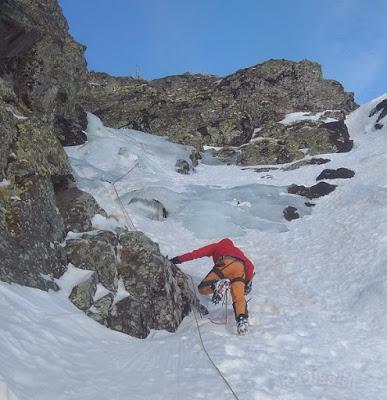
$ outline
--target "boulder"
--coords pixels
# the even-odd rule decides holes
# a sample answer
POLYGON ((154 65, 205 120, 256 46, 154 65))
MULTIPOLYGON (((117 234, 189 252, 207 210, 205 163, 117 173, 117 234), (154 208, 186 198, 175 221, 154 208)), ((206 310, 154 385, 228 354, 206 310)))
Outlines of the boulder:
POLYGON ((93 299, 97 289, 98 278, 96 273, 92 272, 88 278, 84 281, 80 283, 72 289, 69 297, 73 304, 77 306, 80 310, 86 311, 93 305, 94 301, 93 299))
POLYGON ((65 252, 68 262, 81 269, 90 270, 95 271, 98 277, 98 282, 111 291, 115 291, 117 288, 118 277, 117 276, 117 259, 116 254, 118 243, 117 237, 111 232, 105 232, 101 231, 96 235, 86 234, 81 236, 81 238, 68 240, 65 247, 65 252))
POLYGON ((189 157, 191 161, 193 168, 197 167, 199 163, 199 160, 202 159, 200 152, 194 149, 193 148, 189 157))
POLYGON ((330 143, 336 148, 336 153, 342 153, 351 151, 353 147, 353 140, 350 139, 348 130, 346 125, 343 120, 340 121, 330 122, 322 124, 321 128, 328 130, 330 143))
POLYGON ((136 209, 136 212, 150 219, 160 221, 168 217, 168 212, 164 205, 159 200, 155 199, 147 199, 134 197, 129 201, 128 205, 131 207, 136 209))
POLYGON ((149 335, 150 331, 149 323, 152 319, 152 314, 149 305, 143 303, 142 300, 131 297, 133 296, 129 296, 115 303, 110 310, 107 320, 107 326, 114 330, 128 334, 135 337, 144 339, 149 335))
POLYGON ((324 169, 316 179, 317 181, 321 180, 330 179, 347 179, 352 178, 355 174, 355 172, 349 169, 345 168, 340 168, 336 169, 324 169))
POLYGON ((187 175, 190 173, 191 169, 191 167, 189 163, 185 160, 180 159, 176 161, 175 168, 176 172, 181 173, 179 174, 187 175))
POLYGON ((97 322, 103 325, 108 326, 109 313, 114 300, 114 297, 112 293, 108 293, 99 299, 94 302, 91 307, 87 310, 86 314, 97 322))
POLYGON ((241 152, 239 148, 229 146, 225 146, 217 150, 211 150, 212 155, 216 157, 224 163, 228 165, 237 165, 241 164, 241 152))
POLYGON ((306 197, 310 199, 315 199, 327 195, 333 191, 334 191, 337 185, 332 185, 325 182, 321 182, 317 184, 310 187, 300 186, 294 184, 288 187, 288 193, 295 194, 306 197))
POLYGON ((79 189, 73 184, 69 186, 67 185, 63 186, 59 185, 56 186, 56 202, 63 219, 66 232, 72 231, 73 232, 81 232, 90 231, 92 228, 92 219, 97 213, 107 217, 106 213, 98 204, 92 195, 79 189))
POLYGON ((151 329, 163 329, 173 332, 191 309, 191 305, 196 301, 195 295, 191 292, 187 281, 179 269, 169 262, 167 258, 161 255, 158 245, 152 241, 140 232, 128 232, 120 236, 120 262, 118 268, 119 274, 128 293, 127 297, 114 304, 108 322, 108 327, 139 337, 146 337, 151 329))
POLYGON ((300 218, 300 216, 298 212, 297 213, 297 208, 292 206, 287 206, 283 211, 284 218, 288 221, 289 221, 300 218))
POLYGON ((172 332, 176 330, 182 320, 191 310, 192 305, 198 306, 198 302, 194 293, 189 289, 189 285, 185 276, 176 266, 172 264, 160 253, 158 245, 152 241, 140 232, 131 232, 117 233, 100 231, 96 233, 85 233, 78 238, 68 240, 65 249, 67 261, 79 268, 95 271, 88 280, 75 287, 70 297, 74 304, 96 321, 112 329, 144 339, 149 333, 151 329, 164 329, 172 332), (103 285, 103 290, 99 289, 96 293, 98 283, 103 285))

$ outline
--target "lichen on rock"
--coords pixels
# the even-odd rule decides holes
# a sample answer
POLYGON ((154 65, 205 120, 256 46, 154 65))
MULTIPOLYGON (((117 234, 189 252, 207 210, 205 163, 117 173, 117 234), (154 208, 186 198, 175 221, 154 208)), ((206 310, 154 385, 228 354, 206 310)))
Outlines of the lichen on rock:
MULTIPOLYGON (((88 88, 83 97, 84 107, 99 116, 106 125, 118 128, 125 127, 166 135, 174 142, 190 144, 200 149, 203 145, 222 146, 240 146, 249 142, 256 127, 279 121, 287 114, 295 111, 320 112, 327 110, 342 110, 342 114, 348 113, 356 108, 352 93, 346 93, 339 82, 323 79, 320 65, 306 60, 295 62, 284 60, 270 60, 249 68, 242 69, 226 77, 200 74, 186 74, 149 81, 127 77, 114 78, 104 73, 90 72, 87 77, 88 88)), ((334 113, 340 119, 344 118, 338 113, 334 113)))
POLYGON ((68 262, 79 268, 94 271, 93 278, 77 286, 73 291, 70 298, 76 306, 86 312, 90 317, 112 329, 144 339, 149 333, 151 329, 165 329, 172 332, 176 330, 182 320, 190 311, 192 306, 197 304, 197 300, 182 272, 165 257, 161 254, 158 245, 145 236, 142 232, 131 232, 117 233, 100 231, 81 234, 78 239, 71 239, 67 241, 65 251, 68 262), (107 293, 100 298, 93 300, 98 283, 102 285, 107 293))

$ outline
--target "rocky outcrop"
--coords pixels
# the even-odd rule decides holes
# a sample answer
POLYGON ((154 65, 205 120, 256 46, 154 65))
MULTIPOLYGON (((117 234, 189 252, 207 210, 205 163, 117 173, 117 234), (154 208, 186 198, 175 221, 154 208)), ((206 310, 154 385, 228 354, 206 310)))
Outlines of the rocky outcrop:
POLYGON ((300 217, 299 213, 297 212, 297 208, 292 206, 287 206, 283 211, 284 218, 288 221, 294 220, 295 219, 299 219, 300 217))
POLYGON ((322 165, 330 162, 331 161, 330 159, 318 158, 310 158, 312 159, 307 159, 295 162, 288 166, 282 168, 283 170, 288 171, 297 169, 304 166, 311 165, 322 165))
POLYGON ((80 230, 91 229, 90 219, 95 212, 102 212, 92 198, 75 187, 67 157, 60 144, 82 143, 85 137, 82 131, 86 124, 86 116, 79 102, 79 96, 83 89, 86 75, 86 64, 83 56, 84 48, 69 36, 67 23, 56 0, 5 0, 0 2, 0 128, 1 132, 0 159, 0 279, 43 289, 58 288, 53 280, 63 273, 67 262, 62 245, 66 230, 80 230))
POLYGON ((94 302, 94 297, 96 293, 98 280, 96 272, 92 272, 88 278, 73 288, 71 292, 69 297, 73 304, 77 306, 80 310, 86 311, 91 308, 94 302))
POLYGON ((191 173, 192 168, 187 160, 184 160, 180 159, 176 161, 175 168, 176 172, 181 173, 179 174, 187 175, 191 173))
POLYGON ((210 154, 211 154, 219 159, 219 160, 228 165, 240 165, 241 163, 242 157, 242 153, 239 147, 225 146, 219 149, 213 149, 209 150, 210 154))
POLYGON ((62 183, 55 186, 55 190, 56 202, 60 212, 64 221, 64 226, 66 233, 70 231, 75 232, 81 232, 90 231, 92 228, 92 219, 97 213, 107 217, 106 212, 101 208, 93 197, 88 193, 77 188, 73 182, 67 182, 63 185, 62 183))
POLYGON ((67 157, 59 141, 50 127, 21 103, 8 83, 0 78, 0 127, 2 139, 0 145, 0 280, 43 289, 58 289, 53 279, 61 276, 67 263, 62 244, 66 230, 87 229, 91 228, 90 219, 95 212, 103 213, 91 196, 75 188, 67 157))
POLYGON ((19 100, 27 107, 34 112, 36 116, 54 130, 62 144, 69 145, 83 143, 86 136, 82 131, 86 126, 86 115, 79 101, 86 79, 86 63, 83 55, 85 48, 74 41, 68 32, 67 23, 56 0, 2 0, 0 4, 0 76, 11 84, 19 100))
POLYGON ((7 282, 13 282, 43 289, 56 288, 53 278, 58 277, 63 273, 65 261, 61 245, 64 235, 63 222, 56 205, 53 180, 71 175, 66 156, 59 142, 49 127, 18 103, 17 97, 7 83, 0 79, 0 127, 2 139, 0 143, 1 164, 0 179, 0 279, 7 282))
POLYGON ((136 213, 142 215, 147 218, 154 220, 161 221, 168 217, 168 212, 165 206, 159 200, 155 199, 147 199, 134 197, 129 201, 128 206, 136 213))
POLYGON ((121 247, 119 272, 129 296, 120 302, 116 303, 112 310, 109 325, 114 329, 122 331, 138 337, 146 337, 151 329, 164 329, 168 331, 175 331, 183 318, 190 310, 195 299, 188 286, 188 282, 178 268, 161 255, 158 245, 150 240, 142 232, 129 232, 120 236, 121 247))
POLYGON ((336 189, 337 185, 332 185, 325 182, 321 182, 317 184, 310 187, 306 187, 302 185, 296 185, 294 184, 288 187, 288 193, 295 194, 306 197, 310 199, 313 199, 328 195, 330 193, 336 189))
POLYGON ((255 139, 248 144, 241 146, 239 150, 241 154, 239 163, 243 165, 272 164, 280 164, 289 163, 303 158, 307 155, 312 156, 325 153, 346 152, 351 150, 353 146, 353 142, 349 137, 348 129, 343 121, 324 123, 312 121, 302 121, 290 125, 286 125, 279 123, 273 123, 265 125, 259 132, 255 139))
POLYGON ((356 108, 352 93, 346 93, 338 82, 323 79, 321 68, 318 64, 308 61, 295 62, 283 60, 271 60, 256 66, 238 71, 223 78, 209 75, 187 74, 148 81, 132 78, 114 78, 106 74, 90 72, 88 76, 88 91, 84 98, 84 105, 86 109, 98 115, 107 126, 133 128, 148 132, 168 135, 171 140, 181 143, 188 143, 199 147, 205 144, 217 146, 231 145, 238 146, 245 144, 251 139, 254 129, 269 123, 281 120, 285 114, 296 111, 319 112, 326 110, 342 110, 348 113, 356 108))
POLYGON ((65 251, 68 262, 81 269, 96 271, 98 278, 98 282, 109 290, 113 292, 117 290, 118 279, 117 272, 117 252, 118 240, 117 235, 111 232, 100 231, 99 234, 85 233, 78 239, 72 240, 68 240, 66 244, 65 251))
POLYGON ((140 232, 128 232, 119 234, 101 231, 97 233, 86 233, 76 239, 68 240, 65 250, 68 261, 79 268, 92 271, 85 280, 75 287, 71 293, 70 298, 76 306, 86 312, 90 317, 112 329, 142 338, 146 337, 152 329, 165 329, 169 331, 175 331, 182 320, 189 312, 193 304, 197 303, 196 297, 191 291, 185 277, 177 267, 169 262, 167 258, 161 255, 158 245, 152 241, 140 232), (98 285, 104 288, 105 292, 102 297, 96 298, 98 285))
POLYGON ((324 169, 319 175, 316 179, 317 181, 321 180, 330 179, 348 179, 354 177, 355 173, 355 172, 349 169, 345 168, 339 168, 337 169, 324 169))
POLYGON ((382 129, 384 125, 384 124, 380 122, 387 116, 387 99, 385 99, 378 103, 377 106, 370 112, 369 117, 371 117, 377 114, 378 114, 378 116, 375 125, 374 124, 375 129, 382 129))

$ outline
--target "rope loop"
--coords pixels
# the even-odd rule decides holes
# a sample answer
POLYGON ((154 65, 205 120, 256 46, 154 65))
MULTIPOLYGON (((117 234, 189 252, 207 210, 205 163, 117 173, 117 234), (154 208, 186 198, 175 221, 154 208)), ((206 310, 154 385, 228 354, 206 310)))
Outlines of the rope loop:
MULTIPOLYGON (((193 307, 193 311, 195 319, 198 335, 201 346, 209 361, 213 367, 222 379, 227 388, 228 388, 234 399, 239 400, 238 396, 233 389, 231 385, 212 359, 205 346, 202 336, 196 312, 195 307, 193 307)), ((192 276, 184 273, 185 276, 186 274, 187 280, 189 277, 192 284, 194 292, 196 296, 195 287, 192 276)))

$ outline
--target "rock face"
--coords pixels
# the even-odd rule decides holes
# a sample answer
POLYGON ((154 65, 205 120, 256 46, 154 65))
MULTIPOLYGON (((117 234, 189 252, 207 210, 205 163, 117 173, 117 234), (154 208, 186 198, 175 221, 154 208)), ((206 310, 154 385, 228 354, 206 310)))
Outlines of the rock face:
POLYGON ((350 140, 348 130, 343 121, 325 123, 321 123, 312 121, 303 121, 290 125, 286 125, 279 123, 266 124, 259 132, 258 136, 250 143, 240 147, 241 157, 240 164, 245 165, 268 164, 282 164, 291 162, 305 157, 305 155, 315 155, 325 153, 346 152, 351 150, 354 142, 350 140))
MULTIPOLYGON (((85 114, 80 105, 78 99, 83 87, 86 74, 86 65, 83 55, 84 48, 73 41, 68 32, 68 27, 56 0, 2 0, 0 4, 0 221, 0 279, 43 289, 58 288, 52 279, 61 276, 65 268, 66 260, 61 244, 64 238, 65 227, 59 206, 58 191, 63 189, 62 183, 73 181, 67 157, 60 144, 81 143, 85 137, 82 131, 86 122, 85 114)), ((78 218, 83 221, 91 212, 85 205, 78 213, 78 218)))
POLYGON ((86 126, 86 115, 79 101, 79 96, 83 89, 86 77, 86 63, 83 55, 85 48, 74 41, 68 32, 67 23, 56 0, 2 0, 0 4, 0 77, 10 82, 19 100, 53 129, 62 143, 66 145, 83 143, 86 136, 82 131, 86 126))
POLYGON ((131 232, 120 236, 121 250, 119 272, 129 296, 120 302, 116 303, 112 310, 109 325, 118 330, 140 337, 146 337, 150 329, 164 329, 170 331, 175 331, 182 319, 190 310, 193 299, 186 280, 183 274, 161 254, 157 245, 140 232, 131 232))
POLYGON ((88 76, 88 90, 84 100, 85 108, 99 116, 106 125, 116 127, 127 127, 154 133, 167 134, 173 141, 192 144, 197 146, 206 145, 222 146, 226 145, 239 146, 246 143, 251 139, 254 129, 271 122, 279 121, 285 114, 297 111, 317 112, 327 110, 342 110, 348 113, 356 108, 353 98, 353 94, 344 92, 342 85, 335 81, 323 79, 320 65, 309 61, 294 62, 283 60, 271 60, 250 68, 244 69, 223 78, 209 75, 187 74, 150 81, 131 78, 114 78, 106 74, 91 72, 88 76))
POLYGON ((93 304, 93 299, 96 293, 98 280, 95 272, 90 273, 90 277, 78 285, 74 287, 69 297, 72 302, 79 308, 84 311, 87 311, 93 304))
POLYGON ((49 127, 20 105, 15 94, 6 82, 0 79, 0 128, 1 132, 0 151, 1 156, 0 187, 0 280, 17 283, 43 289, 56 288, 51 278, 60 276, 64 269, 63 249, 60 245, 64 236, 62 219, 56 205, 53 181, 58 178, 71 175, 66 156, 59 142, 49 127))
POLYGON ((65 251, 68 262, 81 269, 92 270, 96 272, 98 277, 98 282, 105 286, 109 291, 116 291, 118 279, 117 274, 117 252, 118 240, 116 235, 111 232, 100 231, 98 234, 83 234, 81 239, 72 240, 68 240, 66 244, 65 251))
POLYGON ((375 129, 382 129, 384 125, 380 122, 387 116, 387 99, 385 99, 378 103, 377 105, 371 112, 369 116, 370 117, 374 116, 374 115, 378 114, 378 116, 377 120, 375 124, 375 129))
POLYGON ((72 183, 69 184, 61 185, 62 184, 56 185, 56 202, 64 221, 65 232, 73 231, 71 232, 84 232, 92 229, 92 219, 96 214, 100 214, 106 217, 106 212, 99 206, 94 198, 90 194, 80 190, 72 183))
POLYGON ((144 339, 149 333, 151 329, 165 329, 169 331, 175 331, 182 320, 189 312, 197 300, 189 288, 187 280, 177 267, 170 263, 160 252, 159 247, 141 232, 128 232, 120 234, 102 231, 96 234, 85 233, 79 239, 69 240, 65 248, 67 259, 78 268, 94 271, 86 280, 74 288, 70 296, 75 305, 97 321, 113 329, 144 339), (98 284, 102 285, 106 292, 102 297, 94 300, 98 284))

